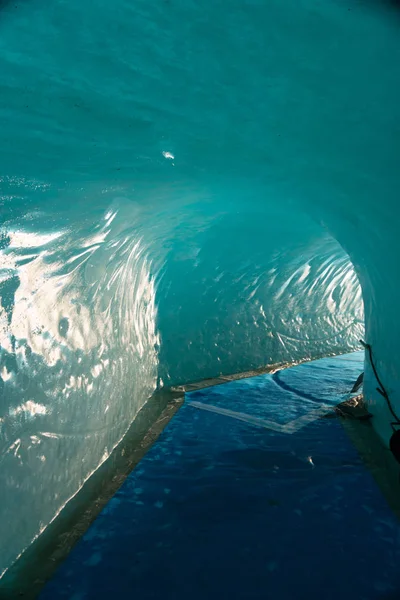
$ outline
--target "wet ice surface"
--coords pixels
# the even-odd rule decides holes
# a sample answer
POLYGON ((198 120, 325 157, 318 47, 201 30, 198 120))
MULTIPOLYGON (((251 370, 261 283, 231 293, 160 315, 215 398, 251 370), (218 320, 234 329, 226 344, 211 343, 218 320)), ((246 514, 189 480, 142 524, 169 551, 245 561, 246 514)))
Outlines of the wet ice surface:
MULTIPOLYGON (((366 341, 372 344, 381 378, 390 389, 393 404, 400 413, 399 362, 398 273, 399 108, 400 104, 398 23, 395 2, 258 2, 210 0, 99 0, 89 5, 78 0, 36 0, 32 2, 0 2, 0 116, 1 120, 0 227, 0 469, 1 575, 47 526, 117 445, 159 382, 173 385, 265 366, 353 350, 364 335, 360 281, 366 306, 366 341)), ((367 366, 365 383, 378 431, 388 441, 391 416, 367 366)))
POLYGON ((266 375, 187 394, 187 401, 158 440, 78 544, 40 596, 41 600, 60 598, 86 600, 119 597, 193 599, 252 598, 311 599, 315 598, 371 600, 394 599, 399 590, 400 528, 370 474, 366 469, 337 419, 319 419, 307 424, 293 435, 277 432, 192 406, 190 402, 201 395, 202 403, 242 412, 265 419, 277 419, 277 407, 281 401, 282 420, 290 420, 316 406, 318 395, 325 402, 338 403, 347 397, 345 393, 363 368, 361 353, 302 365, 280 373, 296 389, 312 391, 316 399, 312 401, 280 388, 275 407, 270 392, 278 386, 266 375))

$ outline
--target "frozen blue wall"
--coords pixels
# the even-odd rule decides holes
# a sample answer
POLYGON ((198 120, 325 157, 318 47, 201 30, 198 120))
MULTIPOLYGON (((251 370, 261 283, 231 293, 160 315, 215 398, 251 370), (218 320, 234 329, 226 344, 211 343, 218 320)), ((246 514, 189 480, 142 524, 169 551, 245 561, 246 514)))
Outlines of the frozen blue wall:
MULTIPOLYGON (((1 574, 49 523, 113 449, 157 385, 178 383, 288 360, 296 360, 355 349, 364 333, 360 281, 364 297, 366 338, 373 347, 379 372, 400 412, 397 306, 399 245, 397 239, 399 182, 399 15, 392 4, 333 0, 321 5, 306 1, 279 1, 165 0, 85 4, 76 0, 32 1, 0 4, 0 157, 0 296, 1 374, 0 384, 1 574)), ((388 412, 367 366, 365 391, 378 431, 386 441, 390 432, 388 412)))

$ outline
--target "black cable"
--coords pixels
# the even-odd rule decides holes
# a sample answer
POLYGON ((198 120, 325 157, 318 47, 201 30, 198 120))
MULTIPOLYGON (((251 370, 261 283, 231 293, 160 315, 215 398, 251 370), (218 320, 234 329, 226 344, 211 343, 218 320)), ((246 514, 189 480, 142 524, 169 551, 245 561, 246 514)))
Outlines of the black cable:
POLYGON ((400 425, 400 419, 396 414, 394 410, 390 400, 387 392, 381 380, 380 379, 375 366, 372 355, 372 350, 371 345, 364 342, 364 341, 360 340, 360 342, 365 349, 368 350, 370 363, 374 373, 376 379, 380 387, 375 388, 385 399, 388 405, 390 411, 395 420, 396 421, 391 423, 392 429, 394 425, 400 425))

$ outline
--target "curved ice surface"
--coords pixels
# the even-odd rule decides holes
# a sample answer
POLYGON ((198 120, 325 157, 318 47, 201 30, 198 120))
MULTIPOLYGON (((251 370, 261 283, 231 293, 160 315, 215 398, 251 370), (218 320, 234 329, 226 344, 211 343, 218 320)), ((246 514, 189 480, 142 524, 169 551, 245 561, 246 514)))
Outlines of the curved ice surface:
MULTIPOLYGON (((291 361, 355 349, 364 333, 360 280, 365 303, 366 339, 373 346, 379 372, 399 410, 397 296, 400 90, 399 73, 398 15, 390 4, 364 3, 263 2, 166 0, 85 4, 76 0, 36 1, 0 4, 1 142, 0 203, 0 344, 0 447, 1 523, 0 574, 57 514, 119 442, 139 410, 157 386, 176 384, 282 361, 291 361)), ((378 431, 386 440, 390 432, 388 412, 367 367, 365 388, 378 431)))

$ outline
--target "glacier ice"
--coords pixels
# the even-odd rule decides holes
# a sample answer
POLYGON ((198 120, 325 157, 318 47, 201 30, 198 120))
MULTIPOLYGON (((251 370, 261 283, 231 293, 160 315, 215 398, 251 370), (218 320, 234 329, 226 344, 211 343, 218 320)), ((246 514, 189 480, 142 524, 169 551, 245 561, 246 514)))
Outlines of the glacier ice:
MULTIPOLYGON (((390 4, 331 1, 319 6, 306 0, 227 2, 216 0, 97 1, 93 7, 73 0, 0 4, 1 141, 0 200, 0 470, 1 574, 41 532, 121 440, 137 413, 157 388, 286 361, 294 361, 357 349, 364 331, 394 405, 400 410, 399 358, 397 324, 400 84, 399 73, 398 14, 390 4)), ((367 361, 364 388, 378 433, 386 442, 390 434, 390 416, 367 361)))

